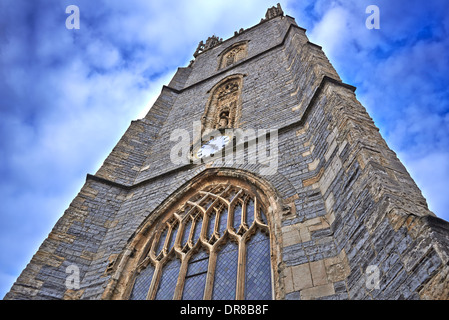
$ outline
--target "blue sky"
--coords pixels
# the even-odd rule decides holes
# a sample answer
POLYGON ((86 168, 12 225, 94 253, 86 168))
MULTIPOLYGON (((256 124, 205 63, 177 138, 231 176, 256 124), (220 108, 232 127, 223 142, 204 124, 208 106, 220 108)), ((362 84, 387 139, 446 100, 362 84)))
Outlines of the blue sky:
MULTIPOLYGON (((231 37, 236 29, 254 26, 276 2, 261 0, 122 1, 0 0, 0 298, 5 294, 84 183, 87 172, 94 174, 132 121, 145 115, 164 84, 168 84, 177 67, 187 66, 198 43, 214 33, 224 39, 231 37), (67 30, 65 8, 72 4, 80 7, 80 30, 67 30)), ((310 41, 321 45, 343 81, 357 87, 357 97, 367 109, 389 145, 399 156, 422 191, 432 211, 440 217, 449 220, 449 62, 449 21, 446 16, 449 11, 449 2, 434 0, 420 1, 340 0, 290 0, 280 2, 285 13, 296 18, 298 25, 306 28, 310 41), (366 7, 373 4, 380 8, 380 30, 369 30, 365 27, 366 7)))

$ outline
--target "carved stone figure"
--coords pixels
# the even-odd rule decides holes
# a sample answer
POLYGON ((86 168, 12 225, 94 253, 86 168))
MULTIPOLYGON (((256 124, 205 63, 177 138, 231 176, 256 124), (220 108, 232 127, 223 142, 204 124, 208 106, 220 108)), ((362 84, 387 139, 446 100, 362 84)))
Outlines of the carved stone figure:
POLYGON ((220 113, 219 123, 218 124, 218 128, 222 129, 223 128, 227 128, 229 123, 229 111, 224 111, 220 113))
POLYGON ((284 14, 284 13, 279 3, 278 3, 276 7, 272 7, 267 10, 265 17, 266 20, 271 19, 278 16, 283 16, 284 14))

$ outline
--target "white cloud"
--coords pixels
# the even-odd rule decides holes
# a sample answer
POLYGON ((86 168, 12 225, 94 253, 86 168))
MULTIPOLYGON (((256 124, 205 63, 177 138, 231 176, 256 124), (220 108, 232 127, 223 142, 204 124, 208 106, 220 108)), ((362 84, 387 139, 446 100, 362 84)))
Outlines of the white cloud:
MULTIPOLYGON (((2 53, 0 57, 1 89, 8 94, 2 100, 2 131, 12 138, 3 137, 1 155, 7 155, 2 170, 8 175, 1 178, 2 205, 1 268, 20 272, 82 186, 86 173, 94 173, 128 127, 131 120, 143 117, 161 91, 163 83, 167 85, 178 66, 186 66, 198 43, 214 33, 222 37, 230 36, 241 27, 249 27, 248 18, 254 14, 254 5, 262 12, 252 19, 257 23, 268 6, 255 1, 248 1, 243 4, 238 1, 202 1, 185 2, 169 1, 98 2, 80 1, 81 30, 67 30, 64 25, 65 9, 62 3, 23 7, 18 3, 3 10, 0 26, 7 37, 2 38, 2 53)), ((1 296, 10 288, 9 277, 1 277, 0 282, 1 296)))
POLYGON ((350 21, 349 12, 345 8, 337 6, 326 12, 320 22, 316 24, 310 34, 310 38, 314 43, 321 44, 329 56, 333 56, 337 50, 342 50, 342 44, 347 40, 350 29, 350 21))
POLYGON ((447 220, 449 217, 449 198, 447 195, 447 182, 449 179, 449 151, 444 152, 440 151, 436 151, 418 158, 412 157, 406 153, 398 154, 398 155, 406 165, 410 173, 414 178, 417 184, 420 188, 424 196, 427 200, 429 207, 436 215, 447 220))
MULTIPOLYGON (((86 173, 94 173, 129 125, 130 121, 143 117, 159 94, 163 84, 167 84, 178 67, 187 65, 199 41, 213 34, 225 38, 233 35, 233 31, 251 26, 259 22, 268 7, 276 5, 273 1, 252 0, 243 2, 238 0, 218 1, 199 0, 189 1, 157 1, 138 0, 130 2, 78 1, 81 11, 81 29, 75 32, 64 28, 64 5, 54 0, 43 9, 38 5, 29 9, 2 5, 3 14, 0 20, 2 49, 0 57, 0 83, 8 94, 1 104, 3 130, 10 133, 9 141, 3 140, 8 157, 4 164, 8 169, 9 180, 3 182, 3 210, 10 210, 1 217, 3 227, 14 225, 3 233, 2 242, 13 241, 17 246, 3 246, 2 262, 10 256, 8 267, 20 270, 40 243, 81 187, 86 173), (42 15, 33 25, 26 22, 33 10, 42 15)), ((295 17, 300 26, 310 25, 309 38, 323 48, 339 73, 351 84, 356 81, 368 109, 385 124, 383 130, 394 146, 402 146, 411 134, 421 138, 418 145, 397 150, 424 193, 431 196, 430 206, 438 214, 449 207, 443 192, 447 189, 449 156, 445 149, 449 116, 432 108, 444 100, 431 81, 435 75, 447 74, 447 61, 441 54, 448 51, 447 42, 421 43, 393 52, 389 58, 371 59, 373 49, 388 49, 388 41, 402 41, 410 35, 415 19, 410 5, 400 21, 396 21, 401 4, 389 3, 381 6, 381 30, 387 30, 389 22, 398 29, 382 33, 369 32, 365 27, 367 1, 292 1, 281 2, 285 13, 295 17), (391 110, 390 101, 396 101, 398 93, 405 94, 421 89, 422 95, 414 95, 415 103, 409 109, 391 110), (318 22, 305 14, 306 8, 312 8, 318 22), (424 147, 425 153, 410 152, 424 147), (436 174, 433 167, 443 168, 436 174), (441 145, 434 144, 437 136, 441 145), (425 75, 429 81, 423 82, 425 75)), ((0 282, 9 280, 0 275, 0 282)))
MULTIPOLYGON (((432 20, 420 18, 440 11, 436 2, 429 3, 425 10, 420 6, 401 2, 387 3, 379 3, 381 23, 381 30, 368 30, 364 23, 367 16, 364 9, 369 3, 365 1, 319 1, 313 3, 314 12, 318 13, 319 19, 313 22, 309 32, 309 38, 314 42, 321 45, 343 80, 358 87, 356 92, 359 99, 373 117, 391 148, 400 155, 412 176, 422 190, 435 213, 445 219, 449 219, 448 203, 442 195, 448 187, 449 175, 449 129, 447 121, 449 109, 449 95, 442 85, 447 79, 449 72, 449 64, 447 59, 442 58, 442 53, 449 51, 449 41, 446 35, 449 31, 448 24, 436 19, 432 20), (437 173, 435 168, 441 168, 437 173)), ((307 2, 301 5, 306 9, 312 2, 307 2)))

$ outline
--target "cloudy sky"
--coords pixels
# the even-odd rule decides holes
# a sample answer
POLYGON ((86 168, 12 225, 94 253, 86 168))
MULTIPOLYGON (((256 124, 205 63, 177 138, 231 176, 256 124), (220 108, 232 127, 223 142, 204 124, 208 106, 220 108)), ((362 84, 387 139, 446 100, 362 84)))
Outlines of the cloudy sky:
MULTIPOLYGON (((231 37, 236 29, 254 26, 276 2, 263 0, 215 0, 166 1, 144 0, 121 1, 35 0, 0 0, 0 277, 0 299, 5 294, 84 183, 87 173, 95 173, 131 122, 144 116, 164 85, 168 83, 178 66, 187 66, 199 41, 215 34, 225 39, 231 37), (80 30, 67 30, 65 22, 68 15, 65 10, 68 5, 77 5, 80 10, 80 30)), ((285 13, 296 18, 297 23, 306 29, 310 40, 321 45, 344 82, 357 86, 357 96, 373 118, 387 142, 403 162, 423 192, 431 209, 440 217, 449 220, 449 61, 447 54, 449 50, 449 2, 436 0, 333 0, 288 0, 280 2, 285 13), (366 7, 373 4, 380 8, 380 30, 370 30, 365 27, 366 7)))

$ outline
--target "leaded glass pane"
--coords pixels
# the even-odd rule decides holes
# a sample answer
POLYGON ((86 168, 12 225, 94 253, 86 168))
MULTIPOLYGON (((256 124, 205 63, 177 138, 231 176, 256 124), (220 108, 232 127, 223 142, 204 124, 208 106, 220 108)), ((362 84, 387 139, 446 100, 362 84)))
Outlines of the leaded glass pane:
POLYGON ((219 219, 219 232, 220 236, 223 235, 225 230, 226 230, 227 226, 227 220, 228 212, 227 208, 225 208, 220 212, 219 219))
POLYGON ((216 216, 216 212, 214 211, 211 212, 213 213, 209 216, 208 229, 207 233, 207 237, 209 240, 212 236, 214 232, 215 220, 216 216))
POLYGON ((175 242, 179 224, 177 224, 172 228, 171 232, 170 239, 168 247, 168 251, 173 247, 175 242))
POLYGON ((203 251, 201 251, 192 257, 189 263, 184 285, 183 298, 185 300, 199 300, 203 299, 205 285, 207 274, 209 257, 207 253, 203 251))
POLYGON ((233 226, 236 231, 239 229, 241 222, 242 206, 240 202, 234 207, 234 217, 233 226))
POLYGON ((187 243, 190 233, 190 229, 192 224, 192 220, 189 216, 187 219, 187 222, 184 228, 184 231, 182 241, 182 247, 184 247, 187 243))
POLYGON ((260 209, 260 215, 261 221, 266 224, 267 224, 267 220, 265 215, 262 209, 260 209))
POLYGON ((228 193, 227 191, 228 195, 227 194, 226 199, 230 202, 232 201, 236 194, 237 193, 235 189, 231 189, 228 193))
POLYGON ((272 299, 271 284, 270 248, 269 238, 261 232, 259 230, 254 237, 249 242, 247 246, 247 259, 246 268, 245 291, 245 299, 250 300, 265 300, 272 299))
POLYGON ((212 299, 217 300, 228 300, 235 299, 236 293, 237 264, 238 260, 238 246, 234 243, 229 241, 219 252, 217 258, 215 272, 214 286, 213 291, 213 295, 212 299))
POLYGON ((148 265, 145 269, 141 271, 139 275, 136 278, 133 289, 131 293, 130 300, 145 300, 148 293, 148 292, 154 272, 154 268, 152 265, 148 265))
POLYGON ((214 199, 209 197, 204 201, 203 201, 201 205, 207 210, 210 207, 214 200, 214 199))
POLYGON ((250 226, 251 226, 254 220, 254 203, 253 199, 250 199, 247 204, 246 209, 246 221, 249 227, 250 226))
POLYGON ((162 251, 165 241, 167 235, 168 229, 166 226, 162 233, 159 239, 157 250, 157 255, 162 251))
POLYGON ((175 258, 175 259, 169 262, 163 269, 158 291, 156 295, 156 300, 169 300, 173 299, 175 289, 179 273, 181 263, 179 259, 175 258))
POLYGON ((194 245, 197 241, 198 241, 200 236, 202 224, 202 218, 201 216, 196 219, 194 232, 192 241, 194 245))

